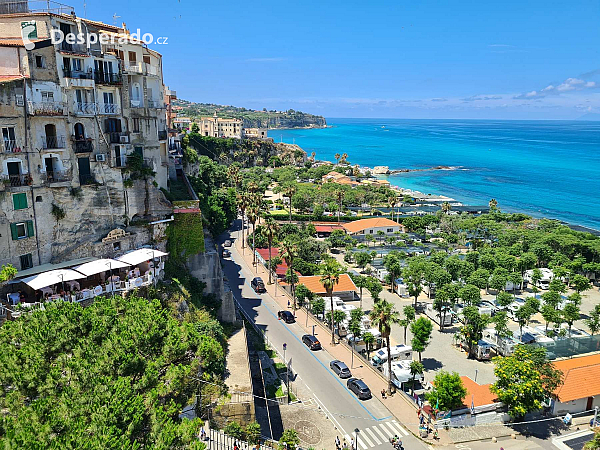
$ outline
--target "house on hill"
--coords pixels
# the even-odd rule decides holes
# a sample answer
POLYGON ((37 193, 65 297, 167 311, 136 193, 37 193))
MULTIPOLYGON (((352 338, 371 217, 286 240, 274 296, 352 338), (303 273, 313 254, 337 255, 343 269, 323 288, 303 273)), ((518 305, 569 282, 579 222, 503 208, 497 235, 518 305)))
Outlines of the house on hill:
POLYGON ((600 405, 600 354, 592 355, 553 362, 556 369, 561 370, 563 374, 563 384, 556 389, 555 393, 557 398, 552 400, 551 405, 551 409, 553 414, 575 413, 592 410, 600 405))
POLYGON ((380 218, 375 218, 363 219, 343 224, 344 228, 349 235, 357 236, 376 235, 378 231, 383 231, 385 235, 392 235, 397 232, 405 233, 405 227, 401 224, 399 224, 388 218, 378 217, 380 218))
MULTIPOLYGON (((333 294, 345 301, 351 301, 359 298, 357 293, 358 289, 348 274, 341 274, 338 283, 334 285, 333 294)), ((300 276, 297 285, 301 284, 305 286, 316 295, 323 297, 327 300, 327 293, 325 288, 320 280, 321 276, 317 275, 315 276, 300 276)))

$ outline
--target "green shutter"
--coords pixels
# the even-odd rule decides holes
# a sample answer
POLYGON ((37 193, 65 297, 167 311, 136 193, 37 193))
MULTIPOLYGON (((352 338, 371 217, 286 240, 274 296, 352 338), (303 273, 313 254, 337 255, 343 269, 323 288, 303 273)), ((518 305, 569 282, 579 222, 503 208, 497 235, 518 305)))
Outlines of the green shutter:
POLYGON ((12 223, 10 224, 12 240, 17 240, 18 238, 17 228, 16 223, 12 223))
POLYGON ((34 234, 33 221, 29 220, 27 222, 26 220, 27 228, 27 237, 31 237, 35 235, 34 234))
POLYGON ((25 209, 28 207, 27 200, 27 194, 25 193, 19 193, 17 194, 13 194, 13 201, 14 209, 17 210, 25 209))

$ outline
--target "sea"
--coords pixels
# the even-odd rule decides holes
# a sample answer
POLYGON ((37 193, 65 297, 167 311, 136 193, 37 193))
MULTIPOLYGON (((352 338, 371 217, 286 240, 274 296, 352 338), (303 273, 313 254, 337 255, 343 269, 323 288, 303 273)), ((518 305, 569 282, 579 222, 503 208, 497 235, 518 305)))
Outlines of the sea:
POLYGON ((600 122, 569 121, 454 120, 359 119, 327 118, 329 128, 311 129, 270 130, 269 135, 277 142, 296 143, 309 154, 315 151, 317 159, 333 161, 336 153, 348 153, 348 163, 369 167, 387 166, 391 169, 430 169, 440 166, 451 167, 446 170, 426 170, 395 174, 386 177, 392 185, 427 193, 445 195, 468 205, 488 205, 490 198, 495 198, 501 210, 507 212, 523 212, 535 217, 546 217, 600 230, 600 122))

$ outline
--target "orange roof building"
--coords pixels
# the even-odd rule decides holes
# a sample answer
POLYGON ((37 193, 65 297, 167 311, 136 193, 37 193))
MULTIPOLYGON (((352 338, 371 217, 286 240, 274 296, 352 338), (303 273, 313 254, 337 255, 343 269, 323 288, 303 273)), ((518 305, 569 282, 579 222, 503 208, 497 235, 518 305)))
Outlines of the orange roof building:
POLYGON ((491 384, 487 384, 481 385, 466 376, 461 376, 461 378, 463 385, 467 391, 467 394, 464 400, 464 406, 470 409, 471 404, 476 408, 494 404, 499 402, 496 395, 490 391, 491 384))
MULTIPOLYGON (((338 283, 334 285, 333 294, 340 297, 351 296, 353 298, 357 290, 356 286, 348 274, 341 274, 338 283)), ((321 296, 325 296, 328 294, 320 280, 321 276, 317 275, 315 276, 300 276, 299 278, 298 285, 302 284, 315 294, 321 296)))
POLYGON ((563 360, 554 362, 554 367, 563 372, 563 384, 557 388, 555 392, 557 399, 553 401, 552 411, 556 414, 560 414, 568 412, 572 413, 585 411, 594 409, 596 406, 600 407, 600 354, 586 356, 563 360))
POLYGON ((399 224, 390 219, 381 217, 379 218, 375 218, 363 219, 346 223, 343 226, 347 233, 353 235, 376 235, 379 230, 383 231, 386 235, 390 235, 396 232, 405 232, 405 227, 401 224, 399 224))

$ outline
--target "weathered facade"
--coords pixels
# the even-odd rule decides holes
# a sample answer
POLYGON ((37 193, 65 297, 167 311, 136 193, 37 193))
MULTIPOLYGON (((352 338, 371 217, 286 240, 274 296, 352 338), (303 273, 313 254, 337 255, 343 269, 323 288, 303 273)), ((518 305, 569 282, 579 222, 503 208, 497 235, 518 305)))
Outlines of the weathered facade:
POLYGON ((130 227, 131 233, 124 242, 124 247, 133 247, 157 241, 153 225, 131 227, 132 222, 150 222, 170 217, 173 208, 158 188, 167 188, 169 168, 174 162, 168 151, 168 133, 161 55, 131 37, 125 26, 117 27, 79 18, 72 12, 50 10, 31 13, 26 7, 16 12, 13 8, 0 13, 0 264, 13 264, 19 271, 44 263, 61 261, 81 256, 109 256, 117 251, 101 241, 112 229, 130 227), (102 34, 116 38, 108 43, 91 39, 89 44, 49 43, 52 30, 91 36, 102 34), (37 47, 26 49, 20 33, 23 27, 29 27, 29 38, 37 47))

